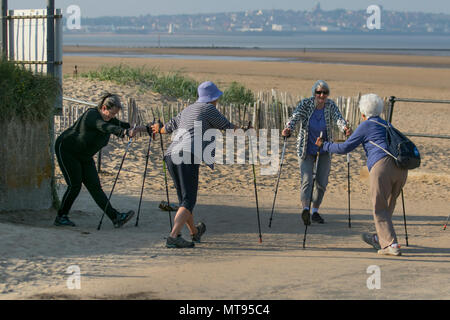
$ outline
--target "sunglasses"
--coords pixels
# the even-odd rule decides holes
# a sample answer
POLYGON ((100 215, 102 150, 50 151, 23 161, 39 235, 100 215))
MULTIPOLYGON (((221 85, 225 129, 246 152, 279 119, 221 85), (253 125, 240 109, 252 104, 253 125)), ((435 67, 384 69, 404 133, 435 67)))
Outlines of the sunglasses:
POLYGON ((320 95, 322 94, 327 95, 329 94, 329 91, 315 91, 315 94, 320 95))

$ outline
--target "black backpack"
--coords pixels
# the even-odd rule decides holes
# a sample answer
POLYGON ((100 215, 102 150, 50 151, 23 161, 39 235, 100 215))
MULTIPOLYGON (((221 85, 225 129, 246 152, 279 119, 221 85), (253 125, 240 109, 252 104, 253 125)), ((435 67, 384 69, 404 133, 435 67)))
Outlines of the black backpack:
POLYGON ((385 151, 388 154, 394 158, 397 166, 403 169, 414 169, 420 166, 421 160, 420 154, 417 148, 414 143, 398 130, 389 123, 387 126, 373 119, 369 119, 369 121, 375 122, 385 127, 386 129, 386 136, 387 150, 372 141, 369 142, 385 151))

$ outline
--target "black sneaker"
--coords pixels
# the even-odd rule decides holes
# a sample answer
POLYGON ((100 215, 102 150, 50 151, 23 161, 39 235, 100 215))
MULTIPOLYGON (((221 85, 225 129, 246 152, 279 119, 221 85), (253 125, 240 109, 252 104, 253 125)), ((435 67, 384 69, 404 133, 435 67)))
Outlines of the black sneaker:
POLYGON ((62 215, 64 216, 58 216, 55 218, 54 225, 57 226, 70 226, 75 227, 76 225, 69 219, 67 215, 62 215))
POLYGON ((324 219, 320 216, 318 212, 316 212, 312 214, 312 221, 316 223, 323 224, 324 224, 324 219))
POLYGON ((376 234, 367 233, 363 233, 361 236, 363 241, 370 245, 374 247, 375 250, 380 250, 381 248, 380 244, 379 243, 375 238, 376 234))
POLYGON ((198 231, 196 234, 192 235, 191 236, 192 241, 195 242, 199 243, 203 234, 206 232, 206 226, 203 222, 199 222, 196 226, 198 231))
POLYGON ((309 210, 305 209, 304 209, 302 213, 301 217, 303 221, 305 226, 311 225, 310 214, 309 210))
POLYGON ((181 235, 179 235, 175 238, 173 238, 169 236, 166 241, 166 247, 169 248, 191 248, 195 246, 194 242, 192 242, 188 241, 181 237, 181 235))
POLYGON ((119 213, 117 216, 115 221, 114 222, 114 226, 115 228, 119 228, 129 221, 134 215, 136 213, 132 210, 129 211, 125 213, 119 213))

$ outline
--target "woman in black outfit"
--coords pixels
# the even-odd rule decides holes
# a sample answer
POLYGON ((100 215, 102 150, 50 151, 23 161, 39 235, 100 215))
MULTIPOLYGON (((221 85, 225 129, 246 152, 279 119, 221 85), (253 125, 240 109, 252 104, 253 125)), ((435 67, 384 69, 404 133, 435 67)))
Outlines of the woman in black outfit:
POLYGON ((81 189, 83 183, 97 204, 111 220, 117 229, 128 221, 135 214, 131 210, 125 213, 120 213, 112 207, 101 186, 93 157, 100 149, 107 145, 111 134, 121 137, 127 136, 132 137, 138 132, 146 132, 146 126, 140 126, 130 130, 130 124, 122 122, 115 118, 122 107, 119 96, 108 93, 103 96, 97 108, 90 108, 69 128, 64 131, 57 139, 55 145, 55 151, 59 165, 68 186, 62 199, 58 214, 54 222, 55 226, 76 226, 67 216, 81 189))

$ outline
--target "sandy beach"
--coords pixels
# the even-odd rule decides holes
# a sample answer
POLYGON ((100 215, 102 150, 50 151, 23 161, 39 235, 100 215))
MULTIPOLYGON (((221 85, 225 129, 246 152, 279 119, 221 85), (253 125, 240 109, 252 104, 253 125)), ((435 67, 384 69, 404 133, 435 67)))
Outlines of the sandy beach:
MULTIPOLYGON (((299 172, 294 137, 288 140, 272 226, 268 227, 277 175, 263 176, 256 167, 263 243, 258 242, 257 219, 251 165, 217 165, 214 171, 203 165, 200 170, 200 188, 194 219, 205 222, 207 231, 202 242, 192 249, 165 249, 165 238, 170 230, 168 213, 160 210, 157 204, 166 199, 159 138, 152 144, 139 224, 136 228, 134 219, 121 229, 115 229, 106 218, 101 231, 96 228, 102 213, 84 187, 72 210, 71 218, 78 226, 74 228, 53 227, 55 210, 32 212, 0 212, 0 266, 0 299, 213 299, 218 300, 387 299, 424 299, 445 300, 450 298, 449 274, 450 270, 450 231, 442 228, 449 213, 450 185, 449 139, 412 138, 421 152, 422 164, 420 168, 410 171, 404 194, 409 246, 406 245, 401 198, 397 203, 393 222, 404 254, 400 257, 380 256, 360 239, 361 232, 374 231, 364 152, 361 147, 351 153, 351 228, 348 227, 347 165, 345 156, 334 155, 328 188, 320 211, 326 221, 325 225, 312 225, 308 230, 306 249, 302 249, 304 227, 299 216, 299 172), (381 273, 381 289, 368 289, 369 266, 377 266, 381 273), (81 289, 68 289, 69 266, 79 266, 81 289)), ((159 106, 165 102, 164 97, 133 87, 72 77, 74 65, 81 72, 94 69, 104 64, 124 64, 157 68, 164 72, 179 71, 199 81, 212 80, 222 89, 236 79, 255 92, 274 89, 296 95, 309 95, 312 84, 318 79, 326 80, 331 88, 331 98, 372 92, 387 97, 449 100, 450 57, 430 57, 371 54, 313 53, 249 50, 174 49, 152 49, 153 54, 264 56, 297 58, 305 62, 242 61, 68 56, 64 57, 64 96, 94 102, 106 90, 120 94, 124 100, 135 97, 138 107, 159 106)), ((399 103, 393 115, 393 125, 406 132, 450 135, 447 104, 399 103)), ((133 142, 112 198, 113 206, 121 210, 137 210, 148 142, 144 135, 133 142)), ((101 181, 106 194, 110 191, 127 142, 112 138, 103 155, 101 181)), ((57 165, 58 194, 65 192, 65 185, 57 165)), ((65 48, 65 52, 96 52, 91 48, 65 48)), ((171 202, 177 197, 169 177, 171 202)), ((170 138, 164 137, 164 146, 168 146, 170 138)), ((188 231, 184 228, 182 236, 189 238, 188 231)))

